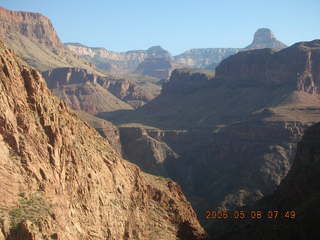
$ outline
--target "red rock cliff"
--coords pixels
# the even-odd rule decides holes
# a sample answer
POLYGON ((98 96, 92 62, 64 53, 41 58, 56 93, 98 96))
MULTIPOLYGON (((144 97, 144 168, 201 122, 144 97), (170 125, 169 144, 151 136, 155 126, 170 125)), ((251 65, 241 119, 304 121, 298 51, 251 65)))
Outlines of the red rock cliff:
POLYGON ((192 208, 176 183, 145 174, 138 167, 123 160, 119 156, 96 131, 80 120, 76 116, 66 105, 51 94, 40 74, 17 58, 13 52, 0 43, 0 179, 1 183, 0 194, 0 239, 30 240, 53 239, 73 240, 78 239, 145 239, 204 239, 204 233, 192 208))
POLYGON ((34 13, 18 11, 10 11, 4 8, 0 8, 0 22, 1 26, 0 31, 0 36, 3 37, 11 33, 16 32, 21 34, 31 39, 37 40, 39 42, 45 44, 49 46, 57 47, 61 47, 64 45, 60 41, 56 33, 50 20, 46 17, 38 13, 34 13))

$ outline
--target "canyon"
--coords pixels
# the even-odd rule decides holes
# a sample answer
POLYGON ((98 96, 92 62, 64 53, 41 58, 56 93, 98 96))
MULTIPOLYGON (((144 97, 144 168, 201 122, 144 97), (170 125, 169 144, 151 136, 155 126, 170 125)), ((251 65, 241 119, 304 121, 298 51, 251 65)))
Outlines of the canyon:
POLYGON ((65 103, 52 95, 40 73, 30 67, 0 42, 0 146, 1 156, 0 161, 1 191, 0 220, 0 239, 30 240, 53 239, 151 239, 204 239, 206 235, 199 223, 196 215, 180 188, 175 182, 144 173, 136 166, 122 159, 118 153, 92 128, 67 107, 65 103))
POLYGON ((264 239, 290 239, 298 235, 302 239, 316 239, 318 235, 315 225, 319 200, 316 177, 319 171, 318 149, 320 106, 320 40, 296 43, 288 47, 277 39, 269 28, 261 28, 256 31, 251 44, 243 48, 194 48, 175 56, 160 46, 153 46, 146 50, 115 52, 102 48, 93 48, 77 43, 62 43, 48 18, 40 14, 12 11, 0 8, 0 36, 4 43, 0 42, 0 177, 4 187, 0 191, 0 240, 81 239, 214 239, 248 239, 252 237, 264 239), (263 209, 295 209, 301 218, 294 222, 281 220, 271 223, 267 221, 256 222, 252 221, 234 222, 206 219, 205 214, 208 209, 218 210, 263 209))
POLYGON ((99 117, 106 119, 119 126, 120 138, 124 157, 140 166, 146 172, 169 177, 178 182, 189 198, 204 223, 207 224, 203 216, 206 209, 232 209, 251 204, 274 191, 291 168, 297 145, 303 135, 304 130, 318 121, 320 112, 319 85, 319 39, 311 42, 301 42, 279 51, 263 49, 243 51, 224 60, 216 69, 215 74, 202 70, 179 69, 173 71, 170 80, 164 83, 161 94, 150 102, 134 111, 109 112, 98 114, 99 117))
MULTIPOLYGON (((12 49, 27 62, 36 69, 43 72, 58 69, 52 72, 55 74, 65 68, 71 68, 82 69, 90 74, 98 75, 96 77, 107 77, 108 79, 119 80, 119 84, 122 88, 126 85, 134 92, 136 88, 131 86, 138 84, 142 88, 144 92, 150 92, 150 97, 159 93, 160 87, 158 83, 159 79, 132 73, 132 74, 113 75, 106 73, 104 68, 99 69, 100 65, 79 56, 62 43, 53 26, 50 20, 41 14, 21 11, 11 11, 4 8, 0 7, 0 36, 7 46, 12 49)), ((162 51, 157 48, 150 48, 149 52, 150 57, 162 51)), ((137 107, 144 103, 145 99, 132 104, 137 107)), ((100 93, 100 95, 107 95, 101 93, 101 89, 94 91, 100 93)), ((113 101, 121 102, 122 98, 113 101)), ((132 93, 139 95, 141 93, 132 93)), ((130 57, 125 60, 129 61, 130 57)), ((107 98, 113 98, 109 96, 107 98)))

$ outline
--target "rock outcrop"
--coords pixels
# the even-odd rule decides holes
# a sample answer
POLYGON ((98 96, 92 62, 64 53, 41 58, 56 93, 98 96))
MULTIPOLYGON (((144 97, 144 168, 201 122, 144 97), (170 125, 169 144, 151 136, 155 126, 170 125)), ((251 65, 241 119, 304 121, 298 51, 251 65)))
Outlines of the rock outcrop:
POLYGON ((85 68, 98 73, 91 63, 87 62, 70 51, 62 44, 50 20, 41 14, 28 12, 16 11, 11 11, 4 8, 0 7, 0 37, 6 44, 31 65, 39 70, 45 70, 57 67, 74 66, 85 68))
POLYGON ((265 218, 260 221, 246 221, 242 223, 236 222, 229 224, 224 233, 217 237, 212 236, 212 239, 239 239, 258 238, 262 240, 269 239, 318 239, 320 235, 317 223, 317 220, 320 216, 320 212, 318 206, 320 202, 319 192, 320 185, 317 179, 320 173, 320 166, 319 153, 320 147, 319 143, 320 137, 320 125, 319 123, 306 130, 301 142, 299 142, 296 155, 292 167, 287 176, 281 183, 275 193, 259 201, 254 205, 246 209, 252 209, 259 210, 265 214, 269 211, 279 211, 279 216, 275 219, 271 219, 265 218))
POLYGON ((196 215, 177 184, 171 181, 145 174, 136 166, 121 159, 106 141, 98 135, 96 131, 80 120, 66 105, 51 94, 39 72, 31 68, 17 58, 13 52, 0 43, 0 176, 1 180, 0 197, 1 238, 20 240, 61 239, 69 240, 78 239, 150 239, 204 239, 204 232, 197 220, 196 215))
POLYGON ((223 79, 226 81, 234 79, 240 84, 257 84, 271 87, 283 84, 291 85, 294 89, 312 94, 319 94, 319 85, 320 79, 319 72, 320 64, 318 60, 320 56, 320 40, 315 40, 310 42, 303 42, 297 43, 290 47, 278 52, 270 49, 264 49, 252 51, 247 51, 239 53, 223 61, 216 69, 216 77, 223 79))
POLYGON ((77 55, 82 57, 93 62, 99 69, 113 73, 121 74, 130 73, 134 72, 138 65, 146 58, 148 54, 146 51, 140 50, 134 51, 130 51, 122 53, 111 51, 104 48, 98 48, 88 47, 84 45, 76 43, 65 43, 66 47, 77 55))
POLYGON ((147 90, 128 80, 124 79, 121 79, 117 80, 107 80, 99 81, 99 85, 100 84, 109 91, 117 97, 122 100, 126 102, 134 108, 137 108, 142 106, 146 103, 150 101, 154 98, 155 98, 157 93, 151 91, 147 91, 147 90))
POLYGON ((168 79, 172 70, 172 68, 171 61, 165 58, 159 57, 148 57, 140 64, 139 65, 136 70, 135 73, 143 75, 146 75, 154 77, 161 79, 168 79))
POLYGON ((0 8, 0 20, 1 24, 0 35, 3 38, 13 33, 19 33, 24 36, 35 41, 37 41, 48 46, 55 47, 59 48, 63 46, 55 30, 52 25, 51 21, 46 17, 38 13, 23 12, 15 11, 9 11, 1 7, 0 8))
POLYGON ((152 92, 148 92, 141 87, 131 81, 111 76, 103 77, 90 73, 84 69, 74 68, 59 68, 43 72, 44 79, 45 78, 49 88, 52 89, 55 94, 65 100, 74 110, 82 110, 92 114, 96 114, 102 112, 116 111, 116 110, 137 108, 137 107, 141 106, 155 97, 152 92))
POLYGON ((146 51, 148 52, 148 56, 144 59, 144 61, 140 63, 135 71, 135 73, 155 77, 161 79, 168 79, 173 68, 172 61, 172 57, 170 53, 159 46, 155 46, 150 48, 146 51))
POLYGON ((212 79, 214 76, 214 72, 209 70, 191 69, 177 69, 172 72, 172 73, 169 81, 165 81, 162 87, 162 91, 161 93, 165 95, 168 94, 184 94, 197 91, 197 89, 199 89, 206 85, 208 81, 212 79))
POLYGON ((270 48, 280 50, 287 47, 285 44, 276 39, 276 38, 270 29, 266 28, 260 28, 255 32, 253 42, 248 46, 244 49, 255 49, 270 48))

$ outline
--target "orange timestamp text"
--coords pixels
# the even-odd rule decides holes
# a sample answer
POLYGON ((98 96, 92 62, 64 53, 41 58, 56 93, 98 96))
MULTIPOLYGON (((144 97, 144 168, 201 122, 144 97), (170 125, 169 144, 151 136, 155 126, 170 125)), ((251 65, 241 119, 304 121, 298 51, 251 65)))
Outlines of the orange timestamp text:
POLYGON ((208 219, 237 219, 241 220, 246 219, 246 220, 250 219, 254 220, 265 219, 294 219, 298 216, 295 210, 287 210, 283 211, 277 210, 268 210, 264 211, 260 210, 252 210, 248 211, 240 210, 235 210, 231 211, 227 210, 208 210, 207 209, 205 218, 208 219))

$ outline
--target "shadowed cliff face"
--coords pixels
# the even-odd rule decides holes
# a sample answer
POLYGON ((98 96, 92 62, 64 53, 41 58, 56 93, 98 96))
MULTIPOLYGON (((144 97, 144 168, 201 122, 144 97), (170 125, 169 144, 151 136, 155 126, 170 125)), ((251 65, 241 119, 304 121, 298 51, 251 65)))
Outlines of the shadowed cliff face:
POLYGON ((169 177, 180 183, 185 192, 197 210, 199 215, 204 222, 204 214, 207 209, 221 207, 227 209, 232 209, 252 203, 264 196, 273 192, 289 171, 296 148, 296 144, 301 137, 306 126, 298 122, 256 122, 252 121, 223 128, 214 134, 210 129, 174 130, 143 129, 124 127, 120 127, 120 138, 124 157, 138 165, 145 171, 157 175, 169 177))
POLYGON ((162 87, 162 94, 166 95, 169 94, 187 94, 190 92, 194 92, 198 89, 204 88, 202 87, 208 84, 206 83, 214 77, 214 72, 209 70, 189 69, 178 69, 173 71, 169 81, 164 82, 164 83, 162 87))
POLYGON ((318 90, 319 67, 316 60, 319 52, 319 41, 314 41, 296 44, 278 52, 265 49, 239 53, 223 61, 216 71, 216 75, 207 72, 183 69, 174 71, 169 81, 165 83, 160 96, 136 111, 99 115, 115 123, 120 124, 120 139, 123 145, 123 151, 125 158, 137 164, 146 171, 170 177, 180 183, 200 215, 204 215, 206 209, 224 208, 231 209, 253 203, 264 196, 272 193, 287 174, 291 167, 297 144, 306 128, 320 119, 320 104, 318 90), (291 72, 295 69, 294 76, 291 72))
POLYGON ((20 240, 61 239, 71 240, 77 239, 175 239, 180 236, 189 236, 185 239, 203 239, 204 232, 198 222, 194 212, 176 183, 142 173, 138 167, 123 160, 97 132, 79 119, 66 105, 51 94, 40 74, 17 58, 13 52, 0 43, 0 176, 1 180, 0 197, 0 238, 20 240))
POLYGON ((320 65, 318 60, 320 56, 320 40, 313 40, 315 41, 297 43, 290 47, 281 51, 277 52, 270 49, 266 49, 242 52, 223 61, 216 70, 216 77, 228 81, 234 80, 241 84, 257 84, 267 86, 276 86, 282 84, 287 84, 297 90, 313 94, 319 94, 319 73, 320 65))
POLYGON ((168 79, 172 70, 173 67, 171 63, 170 59, 165 58, 161 57, 148 57, 141 63, 140 63, 135 72, 135 73, 155 77, 161 79, 168 79))
POLYGON ((265 212, 269 210, 278 210, 281 215, 275 220, 264 219, 260 221, 247 221, 242 223, 238 222, 229 223, 224 233, 219 236, 215 236, 214 230, 212 233, 212 239, 239 239, 258 238, 262 240, 267 239, 299 239, 303 240, 312 239, 318 239, 320 235, 318 224, 318 219, 320 216, 319 206, 320 200, 319 190, 320 186, 318 179, 320 172, 319 144, 320 136, 320 125, 316 124, 306 130, 302 140, 298 143, 297 152, 292 167, 284 180, 273 194, 257 202, 255 205, 248 207, 248 209, 258 209, 265 212), (290 219, 283 217, 285 211, 294 211, 295 215, 289 214, 290 219))

